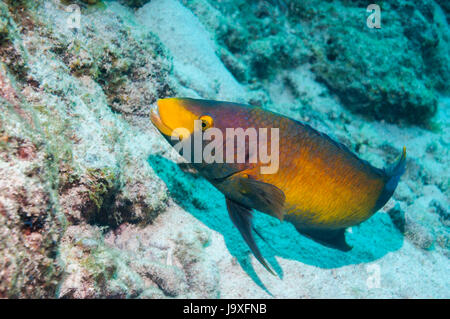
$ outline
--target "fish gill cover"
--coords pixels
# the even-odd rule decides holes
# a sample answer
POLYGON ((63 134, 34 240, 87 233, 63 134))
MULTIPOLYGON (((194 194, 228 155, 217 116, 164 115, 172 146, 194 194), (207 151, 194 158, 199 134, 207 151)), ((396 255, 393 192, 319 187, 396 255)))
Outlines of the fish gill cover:
POLYGON ((405 297, 450 298, 449 173, 450 100, 449 95, 449 7, 447 1, 379 1, 381 28, 374 27, 365 1, 235 0, 46 1, 1 0, 0 11, 0 297, 115 298, 304 298, 341 297, 358 298, 405 297), (254 226, 268 242, 255 238, 260 250, 279 277, 270 276, 252 255, 228 216, 223 195, 187 166, 148 120, 152 105, 160 98, 182 96, 252 104, 306 123, 328 135, 377 167, 385 167, 400 155, 405 144, 408 150, 406 169, 391 200, 369 220, 346 231, 346 237, 353 250, 344 253, 323 246, 297 233, 292 225, 255 212, 254 226))

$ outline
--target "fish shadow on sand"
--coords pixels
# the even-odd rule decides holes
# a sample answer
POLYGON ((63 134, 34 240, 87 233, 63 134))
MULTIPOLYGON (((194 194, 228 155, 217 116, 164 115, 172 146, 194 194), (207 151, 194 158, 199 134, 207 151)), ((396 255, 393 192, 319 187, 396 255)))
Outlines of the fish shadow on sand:
MULTIPOLYGON (((275 256, 298 261, 305 264, 327 269, 337 268, 347 265, 373 262, 388 253, 400 249, 403 243, 403 236, 393 224, 388 214, 379 212, 363 223, 348 230, 346 236, 348 244, 354 248, 348 252, 343 252, 323 246, 299 234, 291 223, 280 221, 263 213, 255 212, 253 221, 256 229, 266 239, 266 243, 255 235, 256 241, 263 255, 282 280, 283 271, 277 262, 275 256)), ((251 252, 238 231, 231 222, 226 207, 224 196, 205 179, 200 176, 182 171, 177 164, 159 155, 151 155, 148 160, 155 173, 165 182, 174 201, 207 226, 223 235, 227 248, 231 255, 235 257, 240 265, 256 284, 270 294, 258 276, 250 261, 251 252)), ((261 271, 265 271, 261 265, 261 271)))

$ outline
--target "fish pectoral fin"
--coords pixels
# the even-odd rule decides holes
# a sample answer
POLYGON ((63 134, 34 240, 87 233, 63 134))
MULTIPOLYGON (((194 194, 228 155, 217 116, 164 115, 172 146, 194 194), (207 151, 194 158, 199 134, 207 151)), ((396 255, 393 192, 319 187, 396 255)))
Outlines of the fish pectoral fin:
POLYGON ((281 221, 283 221, 284 215, 284 210, 285 196, 284 192, 277 187, 271 184, 263 182, 250 178, 240 177, 239 179, 241 194, 245 196, 250 203, 252 208, 277 218, 281 221))
POLYGON ((233 223, 237 228, 245 241, 258 261, 268 270, 271 274, 276 275, 265 260, 255 242, 252 232, 252 214, 250 209, 235 202, 227 198, 226 197, 226 202, 229 215, 233 223))
POLYGON ((346 252, 351 250, 353 248, 347 244, 345 237, 345 228, 333 230, 308 229, 301 229, 297 228, 298 232, 303 235, 325 246, 336 249, 346 252))

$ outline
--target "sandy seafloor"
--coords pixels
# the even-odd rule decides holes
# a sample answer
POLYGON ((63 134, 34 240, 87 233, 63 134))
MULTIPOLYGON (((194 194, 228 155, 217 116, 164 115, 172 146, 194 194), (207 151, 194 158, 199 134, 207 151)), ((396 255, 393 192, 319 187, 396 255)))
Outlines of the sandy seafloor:
POLYGON ((365 5, 344 1, 326 5, 313 1, 304 1, 301 14, 293 9, 299 1, 211 1, 203 0, 101 1, 88 5, 81 1, 0 2, 0 100, 3 111, 0 117, 0 297, 113 298, 450 298, 449 178, 450 102, 448 82, 449 48, 448 29, 449 9, 444 2, 427 1, 415 7, 405 0, 383 9, 382 29, 367 30, 365 5), (272 276, 256 261, 228 217, 224 197, 201 177, 183 167, 182 160, 154 128, 148 118, 150 107, 158 98, 181 96, 251 103, 305 122, 335 138, 377 167, 385 167, 399 156, 404 145, 407 149, 407 168, 391 201, 369 220, 348 230, 346 236, 353 249, 346 253, 326 248, 298 234, 293 226, 255 212, 255 226, 269 242, 256 241, 279 277, 272 276), (70 2, 81 8, 80 27, 75 30, 68 27, 70 2), (406 11, 411 18, 410 24, 400 23, 406 11), (338 15, 341 29, 330 29, 338 15), (374 46, 365 53, 367 42, 374 46))

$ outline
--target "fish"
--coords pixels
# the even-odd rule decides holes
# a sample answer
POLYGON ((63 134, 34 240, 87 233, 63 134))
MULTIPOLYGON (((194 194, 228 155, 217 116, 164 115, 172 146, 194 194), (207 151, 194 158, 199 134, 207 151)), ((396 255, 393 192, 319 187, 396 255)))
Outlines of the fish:
MULTIPOLYGON (((214 151, 220 157, 220 148, 224 159, 228 143, 233 153, 232 161, 211 161, 204 158, 192 162, 192 154, 186 158, 197 172, 204 177, 224 195, 229 216, 256 258, 270 273, 274 272, 262 255, 255 241, 254 232, 264 240, 263 236, 253 226, 253 209, 262 212, 280 220, 292 223, 299 233, 327 247, 346 252, 353 248, 346 242, 345 235, 346 229, 364 222, 385 205, 392 196, 405 169, 406 163, 406 147, 395 163, 386 168, 381 169, 360 158, 345 146, 307 124, 274 112, 259 107, 230 102, 185 98, 165 98, 158 100, 150 114, 150 121, 173 147, 182 140, 190 147, 195 147, 195 134, 214 128, 222 134, 222 145, 214 151), (250 156, 254 159, 250 143, 239 144, 227 129, 231 128, 255 129, 258 139, 262 138, 262 134, 270 130, 271 134, 266 136, 267 148, 273 152, 272 146, 278 143, 278 169, 271 173, 263 173, 264 162, 259 158, 250 162, 250 156), (239 151, 245 153, 245 161, 236 160, 239 151), (271 132, 277 128, 277 139, 272 140, 276 135, 271 132)), ((204 139, 201 143, 201 149, 205 151, 213 136, 209 141, 204 139)), ((184 151, 180 147, 179 152, 185 157, 184 151)))

